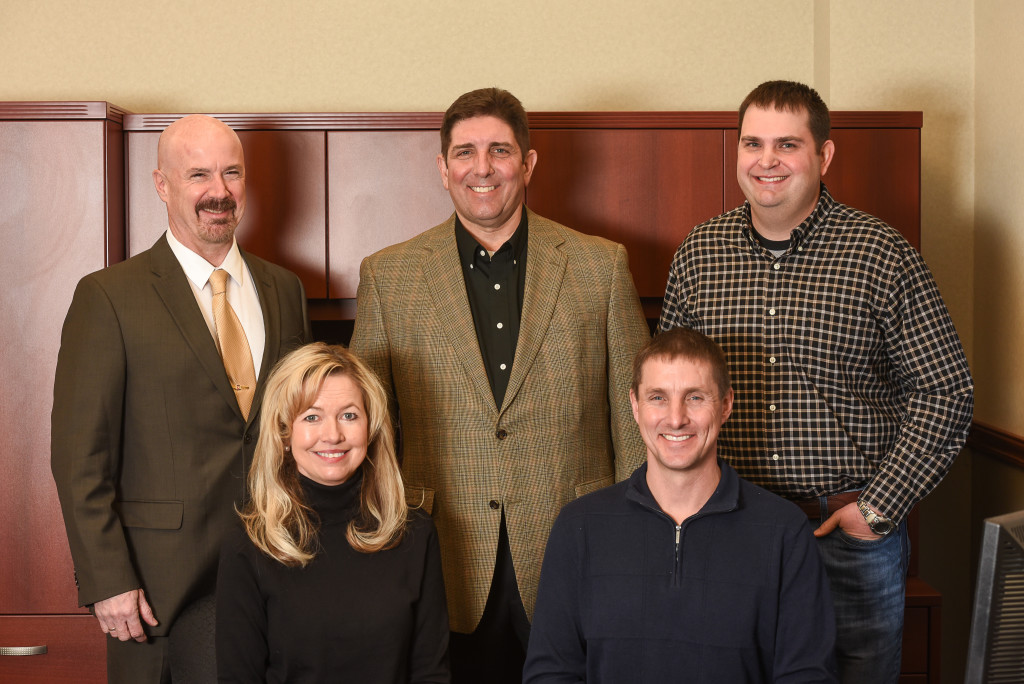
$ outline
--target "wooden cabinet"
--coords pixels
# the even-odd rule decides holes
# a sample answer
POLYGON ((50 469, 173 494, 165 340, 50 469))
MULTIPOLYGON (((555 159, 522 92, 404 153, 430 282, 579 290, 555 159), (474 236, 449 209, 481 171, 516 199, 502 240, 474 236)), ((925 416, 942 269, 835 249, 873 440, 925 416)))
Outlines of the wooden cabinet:
MULTIPOLYGON (((0 103, 0 224, 5 240, 0 260, 4 275, 2 342, 0 420, 7 448, 0 458, 0 647, 47 646, 47 656, 0 656, 0 681, 102 681, 103 641, 94 620, 77 607, 72 567, 49 465, 49 414, 60 327, 80 276, 147 249, 166 228, 166 212, 153 187, 158 133, 179 114, 130 115, 105 103, 0 103)), ((359 261, 379 249, 411 237, 449 217, 453 209, 437 171, 440 113, 325 114, 217 114, 240 133, 247 161, 247 212, 237 236, 244 248, 299 273, 311 302, 311 314, 322 323, 348 325, 354 316, 359 261)), ((649 318, 658 318, 669 262, 691 227, 743 202, 735 179, 736 119, 735 112, 538 112, 530 115, 532 141, 540 159, 528 192, 528 204, 539 213, 578 229, 626 244, 632 272, 649 318)), ((825 180, 838 200, 882 217, 918 245, 920 241, 920 112, 834 112, 832 116, 837 155, 825 180)), ((909 584, 904 666, 909 681, 937 681, 939 595, 913 575, 909 584)))
POLYGON ((0 260, 2 313, 0 379, 0 422, 5 448, 0 455, 0 630, 0 647, 29 648, 47 646, 45 655, 0 656, 0 682, 83 682, 104 680, 103 638, 93 618, 78 607, 70 554, 49 463, 52 390, 61 327, 79 277, 124 258, 123 199, 122 111, 104 102, 84 103, 0 103, 0 234, 5 238, 0 260))

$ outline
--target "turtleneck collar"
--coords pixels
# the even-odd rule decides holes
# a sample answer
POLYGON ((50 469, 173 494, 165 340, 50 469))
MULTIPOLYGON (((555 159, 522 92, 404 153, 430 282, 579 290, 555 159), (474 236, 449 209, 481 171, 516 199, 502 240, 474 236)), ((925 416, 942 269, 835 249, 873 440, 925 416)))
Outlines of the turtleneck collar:
POLYGON ((360 494, 363 477, 363 470, 361 466, 348 480, 338 485, 329 486, 318 483, 306 477, 300 473, 298 476, 307 504, 317 512, 323 525, 342 523, 346 523, 359 513, 360 494))

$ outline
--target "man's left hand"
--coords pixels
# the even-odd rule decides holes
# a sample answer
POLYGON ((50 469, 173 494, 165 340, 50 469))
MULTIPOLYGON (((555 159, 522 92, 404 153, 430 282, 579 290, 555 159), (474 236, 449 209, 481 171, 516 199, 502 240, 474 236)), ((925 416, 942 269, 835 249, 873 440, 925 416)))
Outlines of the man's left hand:
POLYGON ((844 506, 833 514, 814 531, 815 537, 824 537, 839 528, 850 537, 867 541, 875 541, 882 538, 870 530, 856 502, 844 506))

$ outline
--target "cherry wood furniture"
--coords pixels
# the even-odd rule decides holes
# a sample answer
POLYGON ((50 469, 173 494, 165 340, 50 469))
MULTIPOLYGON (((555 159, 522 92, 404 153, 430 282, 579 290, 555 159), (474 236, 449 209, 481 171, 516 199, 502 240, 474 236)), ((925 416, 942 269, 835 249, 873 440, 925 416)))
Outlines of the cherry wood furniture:
MULTIPOLYGON (((46 656, 0 656, 0 681, 103 681, 103 641, 93 619, 77 608, 70 560, 49 467, 49 414, 59 332, 75 284, 82 275, 144 250, 166 229, 166 212, 152 185, 158 134, 177 114, 129 114, 107 103, 0 103, 0 223, 4 235, 3 347, 0 425, 8 447, 0 457, 3 554, 0 558, 0 647, 48 645, 46 656)), ((303 279, 320 335, 346 341, 354 314, 360 259, 443 221, 453 210, 436 168, 440 113, 324 113, 320 114, 217 114, 238 131, 246 150, 248 209, 237 236, 244 248, 294 270, 303 279)), ((579 230, 609 237, 628 246, 633 276, 650 320, 659 314, 668 267, 677 246, 693 226, 742 202, 735 176, 736 120, 735 112, 537 112, 530 115, 532 143, 540 158, 526 198, 534 210, 579 230)), ((838 150, 826 180, 835 198, 881 217, 920 245, 920 112, 833 112, 833 136, 838 150)), ((908 589, 903 682, 938 682, 940 596, 917 577, 914 567, 908 589)))

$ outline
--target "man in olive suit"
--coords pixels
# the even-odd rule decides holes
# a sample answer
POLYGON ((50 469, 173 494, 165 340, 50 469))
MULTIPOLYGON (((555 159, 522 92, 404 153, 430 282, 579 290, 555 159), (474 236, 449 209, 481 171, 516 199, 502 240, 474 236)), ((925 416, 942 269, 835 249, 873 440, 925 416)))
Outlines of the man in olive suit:
POLYGON ((277 358, 310 338, 303 287, 295 274, 239 250, 233 236, 245 207, 245 168, 241 143, 233 131, 217 119, 193 115, 172 123, 160 136, 155 186, 167 209, 169 229, 150 250, 81 279, 64 324, 56 372, 52 421, 52 464, 75 566, 80 604, 90 605, 108 642, 108 681, 136 684, 170 681, 166 639, 178 615, 193 601, 213 591, 220 542, 235 519, 234 505, 243 498, 246 466, 256 442, 262 384, 277 358), (238 348, 251 376, 227 369, 221 351, 238 348), (242 331, 233 343, 222 342, 227 327, 242 331), (217 311, 217 296, 230 305, 217 311))
POLYGON ((579 496, 628 477, 645 456, 628 401, 632 358, 649 337, 623 245, 570 230, 527 209, 523 201, 538 155, 530 149, 527 118, 520 101, 506 91, 491 87, 464 94, 445 112, 437 165, 456 211, 445 223, 363 260, 352 346, 394 391, 401 428, 403 469, 408 501, 430 511, 438 528, 452 630, 451 657, 454 682, 519 682, 546 539, 561 506, 579 496))

